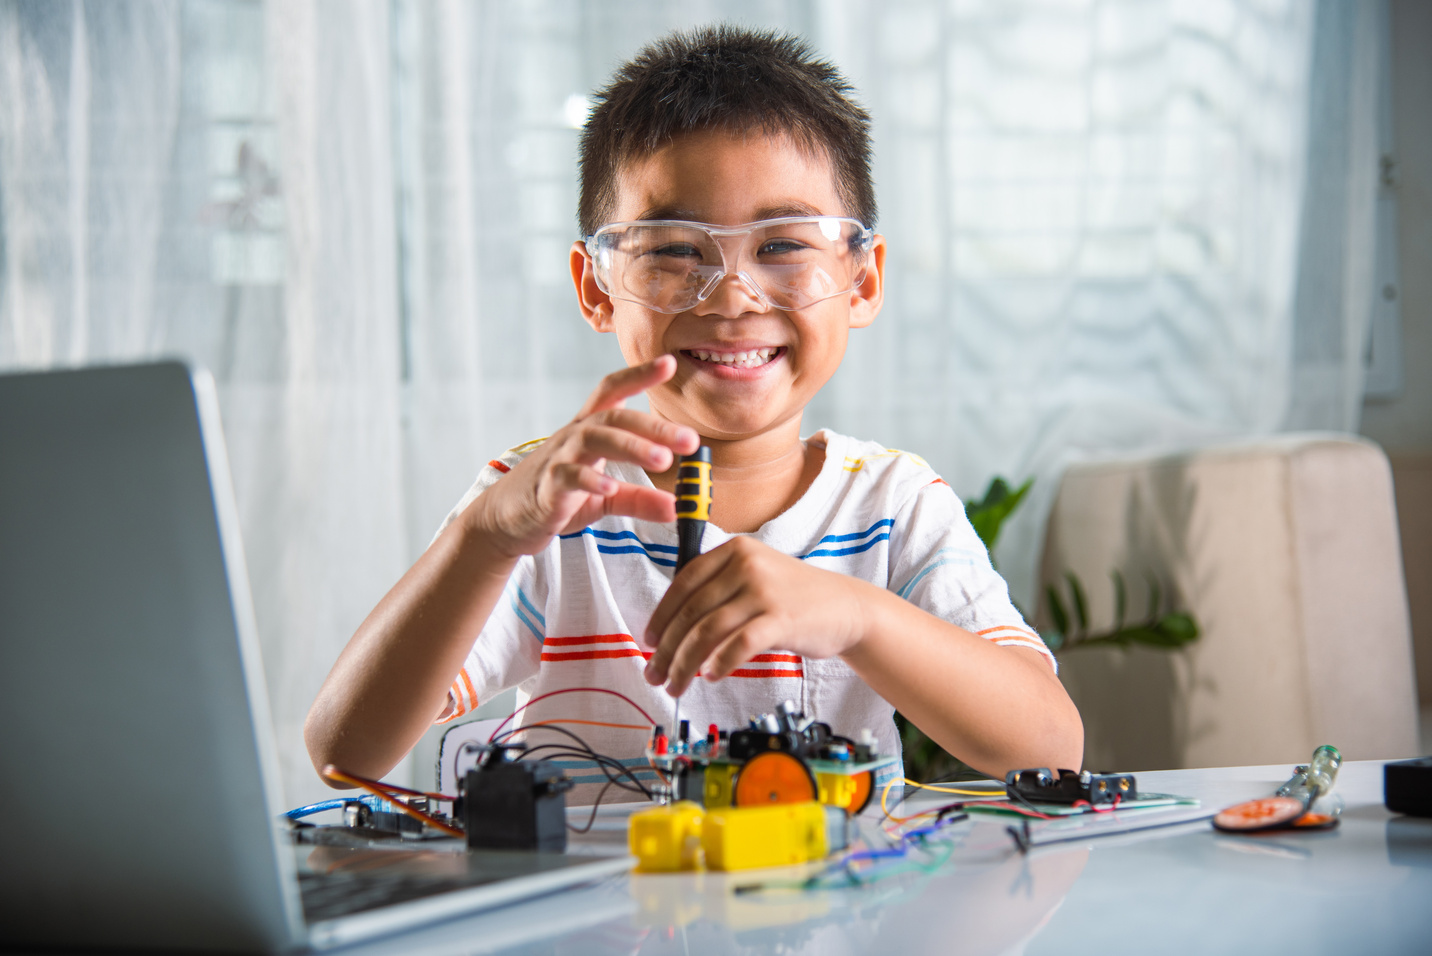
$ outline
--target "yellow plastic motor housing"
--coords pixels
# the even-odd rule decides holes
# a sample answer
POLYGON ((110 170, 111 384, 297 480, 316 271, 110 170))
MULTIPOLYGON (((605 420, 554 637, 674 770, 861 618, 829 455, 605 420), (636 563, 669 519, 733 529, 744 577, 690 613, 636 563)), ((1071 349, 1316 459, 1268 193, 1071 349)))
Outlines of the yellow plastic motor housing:
POLYGON ((670 805, 654 807, 634 813, 630 819, 628 830, 629 851, 639 860, 637 869, 642 872, 670 872, 699 869, 701 865, 700 857, 703 810, 699 804, 689 801, 681 801, 670 805))
MULTIPOLYGON (((821 859, 834 849, 843 848, 844 840, 834 847, 827 833, 827 808, 817 801, 724 808, 708 810, 701 828, 701 838, 707 869, 726 871, 797 864, 821 859)), ((843 831, 845 813, 837 809, 843 831)))
POLYGON ((728 807, 732 805, 732 797, 737 766, 729 763, 712 763, 706 768, 704 776, 704 806, 709 809, 728 807))
POLYGON ((857 781, 855 776, 821 772, 816 774, 819 801, 824 804, 846 808, 853 802, 857 791, 857 781))

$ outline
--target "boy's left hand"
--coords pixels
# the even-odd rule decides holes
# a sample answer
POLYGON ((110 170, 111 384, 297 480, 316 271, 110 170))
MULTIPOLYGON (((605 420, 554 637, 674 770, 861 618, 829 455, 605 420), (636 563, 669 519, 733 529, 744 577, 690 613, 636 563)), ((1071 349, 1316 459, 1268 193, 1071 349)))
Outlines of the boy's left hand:
POLYGON ((644 673, 649 684, 667 683, 669 693, 680 696, 699 673, 715 682, 755 656, 776 648, 819 659, 840 655, 859 641, 864 631, 859 590, 870 585, 857 579, 811 566, 745 536, 739 536, 692 560, 675 579, 653 613, 643 640, 656 650, 644 673))

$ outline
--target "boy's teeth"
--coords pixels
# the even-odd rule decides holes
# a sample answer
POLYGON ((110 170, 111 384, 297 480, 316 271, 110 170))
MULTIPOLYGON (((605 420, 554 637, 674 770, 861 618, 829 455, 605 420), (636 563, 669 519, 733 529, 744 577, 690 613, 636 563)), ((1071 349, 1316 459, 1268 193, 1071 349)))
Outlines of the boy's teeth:
POLYGON ((753 367, 765 364, 776 354, 778 348, 763 348, 753 350, 729 353, 720 353, 702 350, 693 350, 692 354, 700 360, 735 367, 753 367))

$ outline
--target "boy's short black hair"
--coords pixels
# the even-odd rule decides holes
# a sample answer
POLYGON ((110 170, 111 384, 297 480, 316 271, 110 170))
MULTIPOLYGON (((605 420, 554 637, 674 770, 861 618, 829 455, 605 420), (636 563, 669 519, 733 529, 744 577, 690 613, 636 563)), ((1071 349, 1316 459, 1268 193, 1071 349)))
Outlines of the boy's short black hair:
POLYGON ((873 228, 877 212, 872 175, 868 113, 848 97, 854 89, 829 62, 816 59, 805 41, 791 35, 719 25, 671 34, 650 44, 617 70, 609 85, 595 94, 596 102, 581 136, 579 228, 588 237, 612 216, 620 165, 634 157, 654 152, 682 134, 719 128, 789 135, 798 146, 827 155, 848 215, 873 228))

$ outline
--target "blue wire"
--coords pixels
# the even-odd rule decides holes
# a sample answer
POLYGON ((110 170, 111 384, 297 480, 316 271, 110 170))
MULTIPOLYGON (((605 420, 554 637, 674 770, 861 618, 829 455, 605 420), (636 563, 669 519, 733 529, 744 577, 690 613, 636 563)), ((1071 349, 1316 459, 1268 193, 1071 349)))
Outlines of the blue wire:
POLYGON ((349 804, 360 802, 355 798, 337 798, 316 803, 294 809, 286 812, 284 816, 290 820, 294 820, 331 809, 339 809, 349 804))

